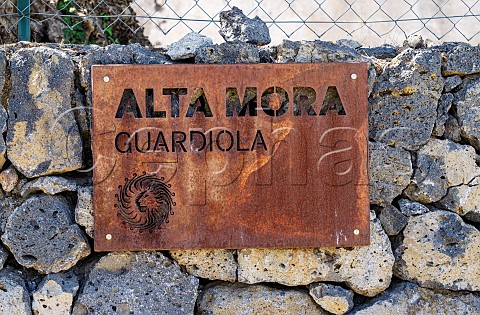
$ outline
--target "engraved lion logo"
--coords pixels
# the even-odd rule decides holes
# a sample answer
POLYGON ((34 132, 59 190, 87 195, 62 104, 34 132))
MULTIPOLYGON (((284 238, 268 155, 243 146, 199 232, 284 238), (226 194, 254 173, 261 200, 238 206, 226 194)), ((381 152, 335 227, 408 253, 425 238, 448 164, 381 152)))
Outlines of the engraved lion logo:
POLYGON ((117 200, 114 206, 117 210, 117 216, 123 220, 123 223, 129 226, 131 230, 138 229, 141 233, 145 231, 152 232, 155 228, 159 228, 164 223, 169 223, 169 216, 174 214, 172 207, 176 205, 172 198, 176 194, 170 191, 171 185, 163 183, 164 177, 158 178, 153 175, 148 175, 144 172, 140 175, 134 173, 131 179, 126 178, 124 186, 118 185, 119 193, 114 195, 117 200))

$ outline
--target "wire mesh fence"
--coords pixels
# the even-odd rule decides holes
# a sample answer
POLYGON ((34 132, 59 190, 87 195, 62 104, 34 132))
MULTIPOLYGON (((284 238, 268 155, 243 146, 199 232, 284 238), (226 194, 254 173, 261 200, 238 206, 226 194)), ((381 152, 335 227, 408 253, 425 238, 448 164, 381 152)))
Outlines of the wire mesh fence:
POLYGON ((103 0, 99 1, 87 0, 3 0, 0 5, 0 39, 4 43, 17 41, 23 27, 30 22, 31 40, 40 41, 78 43, 120 43, 139 42, 143 44, 164 45, 176 40, 192 30, 211 37, 218 42, 222 41, 218 31, 220 27, 219 18, 220 12, 237 6, 249 17, 259 16, 269 27, 273 41, 277 43, 286 38, 294 40, 310 40, 314 39, 333 40, 344 38, 354 39, 365 44, 374 45, 385 43, 399 44, 410 35, 417 34, 438 41, 464 41, 477 44, 480 38, 480 0, 182 0, 103 0))

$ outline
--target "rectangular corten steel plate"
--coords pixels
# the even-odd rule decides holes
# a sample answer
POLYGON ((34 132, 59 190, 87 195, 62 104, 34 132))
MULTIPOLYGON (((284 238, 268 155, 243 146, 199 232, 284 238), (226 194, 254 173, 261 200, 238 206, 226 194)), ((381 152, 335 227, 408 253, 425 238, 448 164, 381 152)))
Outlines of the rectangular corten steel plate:
POLYGON ((171 65, 113 65, 92 67, 93 93, 93 124, 95 249, 99 251, 214 248, 355 246, 369 244, 369 205, 367 161, 367 65, 363 63, 324 63, 318 64, 171 65))

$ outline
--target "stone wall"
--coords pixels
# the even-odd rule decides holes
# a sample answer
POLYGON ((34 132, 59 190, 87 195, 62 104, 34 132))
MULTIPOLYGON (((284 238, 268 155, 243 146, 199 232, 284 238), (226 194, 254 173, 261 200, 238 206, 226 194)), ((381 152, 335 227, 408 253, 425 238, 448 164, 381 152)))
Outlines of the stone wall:
POLYGON ((147 50, 138 45, 104 47, 20 44, 0 48, 0 88, 1 92, 0 125, 4 137, 0 137, 0 226, 2 246, 0 252, 0 314, 165 314, 344 314, 422 314, 439 313, 480 314, 480 169, 479 165, 480 137, 480 48, 459 43, 433 45, 414 37, 402 47, 363 48, 353 41, 325 42, 283 42, 280 46, 258 47, 268 41, 263 33, 259 40, 224 28, 230 42, 215 45, 208 39, 193 33, 167 49, 147 50), (371 246, 350 248, 202 250, 178 251, 96 253, 92 251, 93 237, 90 109, 91 105, 90 66, 95 64, 230 63, 334 62, 363 61, 370 63, 369 109, 371 201, 371 246))

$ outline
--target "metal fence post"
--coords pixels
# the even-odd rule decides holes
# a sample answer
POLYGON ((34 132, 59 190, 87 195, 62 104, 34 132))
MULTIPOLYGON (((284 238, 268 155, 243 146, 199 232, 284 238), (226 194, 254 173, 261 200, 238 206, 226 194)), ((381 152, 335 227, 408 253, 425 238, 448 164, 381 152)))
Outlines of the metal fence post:
POLYGON ((17 4, 18 10, 18 15, 19 19, 18 24, 18 40, 21 41, 30 41, 30 35, 31 37, 30 30, 30 0, 18 0, 17 4))

